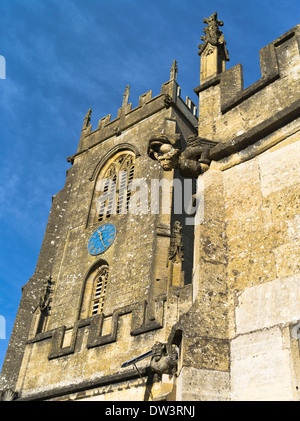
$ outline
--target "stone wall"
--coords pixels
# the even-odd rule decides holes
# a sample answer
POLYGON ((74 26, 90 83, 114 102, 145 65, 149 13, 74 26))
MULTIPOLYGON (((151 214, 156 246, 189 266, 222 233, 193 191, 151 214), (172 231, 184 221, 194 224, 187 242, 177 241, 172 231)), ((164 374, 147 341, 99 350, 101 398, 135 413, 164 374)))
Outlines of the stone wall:
POLYGON ((211 151, 212 162, 209 171, 199 177, 203 186, 204 220, 195 230, 193 305, 172 330, 181 329, 183 333, 183 361, 177 388, 178 399, 189 400, 299 400, 299 342, 295 336, 295 327, 300 321, 299 211, 300 201, 300 150, 299 89, 300 64, 299 49, 299 26, 297 26, 260 51, 262 78, 244 91, 242 87, 242 70, 240 64, 206 81, 195 90, 199 95, 199 135, 220 141, 211 151))

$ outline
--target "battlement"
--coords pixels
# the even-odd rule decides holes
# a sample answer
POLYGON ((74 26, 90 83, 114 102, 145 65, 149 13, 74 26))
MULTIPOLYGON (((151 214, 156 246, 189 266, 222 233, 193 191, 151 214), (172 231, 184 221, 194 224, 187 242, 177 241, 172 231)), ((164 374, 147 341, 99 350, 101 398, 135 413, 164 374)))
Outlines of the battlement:
POLYGON ((293 28, 259 51, 261 74, 261 78, 244 90, 243 83, 243 71, 241 63, 206 80, 193 90, 199 97, 199 135, 220 142, 217 146, 212 149, 211 153, 212 159, 219 159, 240 150, 259 139, 259 136, 265 136, 270 131, 274 131, 278 125, 283 125, 295 118, 299 112, 299 87, 300 57, 299 53, 300 43, 300 24, 293 28))
POLYGON ((27 341, 28 344, 31 344, 51 339, 51 345, 48 359, 52 359, 57 358, 74 353, 76 343, 79 339, 79 329, 89 327, 89 335, 87 344, 87 348, 97 347, 116 342, 117 341, 118 321, 121 316, 128 314, 132 314, 131 331, 131 336, 137 336, 147 332, 162 328, 164 317, 164 303, 166 300, 166 295, 164 294, 149 302, 139 302, 116 309, 112 314, 106 316, 102 313, 76 322, 72 330, 72 335, 70 345, 63 346, 66 330, 66 326, 62 326, 58 328, 42 333, 36 335, 27 341), (110 333, 102 334, 104 319, 111 319, 111 329, 110 333))
MULTIPOLYGON (((196 128, 198 123, 197 114, 197 107, 187 95, 185 102, 181 97, 181 89, 174 77, 161 86, 161 91, 159 95, 152 97, 152 91, 150 90, 139 97, 138 106, 132 109, 132 103, 128 103, 129 95, 129 86, 127 86, 123 96, 123 102, 122 107, 118 109, 117 117, 111 121, 111 113, 99 120, 97 128, 94 131, 90 123, 91 117, 91 109, 85 117, 77 154, 82 152, 112 136, 119 136, 123 131, 156 113, 164 109, 172 108, 182 116, 188 123, 191 127, 196 128)), ((71 162, 75 155, 67 160, 71 162)))

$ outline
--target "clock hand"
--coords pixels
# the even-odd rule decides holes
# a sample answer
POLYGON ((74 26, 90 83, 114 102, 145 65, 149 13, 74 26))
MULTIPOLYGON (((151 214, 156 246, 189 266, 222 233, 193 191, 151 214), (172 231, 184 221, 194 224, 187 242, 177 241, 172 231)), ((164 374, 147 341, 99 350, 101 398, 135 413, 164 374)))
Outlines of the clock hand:
POLYGON ((104 247, 105 248, 106 248, 105 244, 104 244, 102 235, 101 231, 97 230, 97 232, 99 235, 101 241, 104 247))

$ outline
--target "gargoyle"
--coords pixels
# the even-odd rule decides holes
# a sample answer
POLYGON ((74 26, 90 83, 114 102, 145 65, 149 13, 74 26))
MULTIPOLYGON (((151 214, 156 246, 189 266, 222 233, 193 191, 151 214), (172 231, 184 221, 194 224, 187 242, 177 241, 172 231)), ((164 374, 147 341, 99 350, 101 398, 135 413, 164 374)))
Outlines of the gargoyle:
POLYGON ((181 176, 189 178, 195 178, 200 174, 206 171, 209 167, 210 162, 209 155, 210 149, 218 143, 192 135, 187 138, 187 147, 182 151, 180 144, 180 135, 176 135, 172 138, 165 135, 155 135, 149 141, 148 154, 152 159, 157 160, 165 171, 169 171, 176 168, 179 169, 181 176))
POLYGON ((174 344, 169 348, 167 344, 156 342, 152 349, 152 357, 150 362, 150 366, 158 375, 167 374, 172 374, 176 373, 177 369, 178 357, 178 353, 174 344))

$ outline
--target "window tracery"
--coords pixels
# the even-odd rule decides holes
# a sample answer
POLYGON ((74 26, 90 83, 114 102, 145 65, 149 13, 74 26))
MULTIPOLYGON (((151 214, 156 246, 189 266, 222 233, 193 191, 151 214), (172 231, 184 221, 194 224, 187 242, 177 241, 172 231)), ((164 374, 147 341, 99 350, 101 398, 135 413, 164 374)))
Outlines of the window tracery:
POLYGON ((93 201, 94 213, 93 223, 101 222, 109 218, 114 214, 126 214, 129 208, 129 204, 131 193, 128 189, 129 183, 134 179, 135 165, 135 154, 131 151, 127 150, 118 153, 110 159, 99 174, 96 183, 93 201))
POLYGON ((103 313, 108 283, 109 275, 109 265, 104 260, 100 260, 95 266, 93 266, 87 275, 85 280, 83 294, 81 304, 80 319, 84 319, 98 314, 103 313))

